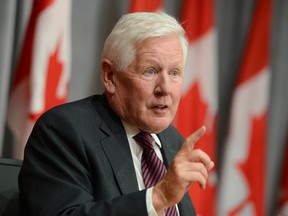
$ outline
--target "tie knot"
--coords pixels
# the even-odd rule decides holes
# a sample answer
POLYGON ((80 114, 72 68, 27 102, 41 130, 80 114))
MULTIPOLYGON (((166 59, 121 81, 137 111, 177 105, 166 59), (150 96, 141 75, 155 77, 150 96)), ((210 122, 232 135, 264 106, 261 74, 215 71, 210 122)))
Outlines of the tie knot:
POLYGON ((141 132, 137 134, 133 137, 134 139, 143 149, 148 150, 154 150, 152 140, 153 142, 153 138, 152 137, 149 133, 141 132))

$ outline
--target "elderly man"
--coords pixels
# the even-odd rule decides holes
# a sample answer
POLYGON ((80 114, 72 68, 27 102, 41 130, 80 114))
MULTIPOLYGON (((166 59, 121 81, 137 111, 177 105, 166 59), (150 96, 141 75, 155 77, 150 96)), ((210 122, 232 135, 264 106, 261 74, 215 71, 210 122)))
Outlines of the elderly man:
POLYGON ((180 24, 172 17, 164 13, 142 13, 126 14, 118 21, 105 43, 102 55, 102 79, 105 89, 105 93, 56 107, 45 113, 37 122, 30 136, 26 146, 23 164, 19 177, 20 197, 20 210, 22 215, 36 216, 69 215, 138 215, 196 215, 195 211, 187 192, 192 183, 197 183, 204 189, 208 177, 208 173, 214 166, 208 155, 199 149, 194 149, 194 145, 205 131, 205 127, 201 128, 185 140, 171 124, 175 115, 181 95, 183 80, 183 72, 187 54, 187 42, 185 33, 180 24))

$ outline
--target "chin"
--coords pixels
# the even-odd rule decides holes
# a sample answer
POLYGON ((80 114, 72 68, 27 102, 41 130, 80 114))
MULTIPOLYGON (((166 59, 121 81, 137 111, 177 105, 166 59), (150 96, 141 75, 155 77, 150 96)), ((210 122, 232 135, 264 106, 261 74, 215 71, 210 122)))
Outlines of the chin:
POLYGON ((173 119, 168 116, 160 116, 162 117, 156 116, 156 117, 152 115, 145 115, 145 118, 143 115, 142 118, 138 118, 138 128, 141 130, 151 133, 159 133, 168 128, 170 124, 171 124, 173 119))
POLYGON ((154 122, 152 125, 151 123, 149 127, 148 125, 148 130, 149 130, 148 132, 152 133, 156 133, 156 134, 161 132, 167 128, 170 124, 171 123, 167 124, 169 123, 165 124, 161 123, 162 124, 158 124, 154 122))

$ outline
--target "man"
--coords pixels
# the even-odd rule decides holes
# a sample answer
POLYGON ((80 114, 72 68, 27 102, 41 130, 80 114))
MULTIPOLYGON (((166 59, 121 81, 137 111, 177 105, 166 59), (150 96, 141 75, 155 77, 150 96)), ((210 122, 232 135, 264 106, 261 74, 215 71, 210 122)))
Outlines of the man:
MULTIPOLYGON (((135 13, 125 15, 118 21, 105 43, 102 56, 102 79, 106 93, 53 108, 42 116, 35 125, 26 146, 23 164, 19 177, 20 199, 20 210, 22 215, 124 215, 171 215, 169 210, 174 211, 174 215, 196 215, 195 211, 187 192, 192 183, 197 183, 204 189, 208 177, 208 173, 214 166, 208 155, 199 149, 194 149, 194 145, 204 132, 205 128, 201 128, 185 140, 171 124, 175 115, 181 95, 181 91, 183 80, 183 72, 187 54, 187 43, 184 30, 175 19, 164 13, 135 13), (158 161, 162 160, 168 169, 164 171, 160 180, 151 186, 146 186, 146 172, 151 172, 142 168, 144 149, 135 137, 139 132, 143 132, 150 137, 154 155, 156 151, 158 161)), ((155 176, 159 173, 158 169, 153 168, 155 176)))

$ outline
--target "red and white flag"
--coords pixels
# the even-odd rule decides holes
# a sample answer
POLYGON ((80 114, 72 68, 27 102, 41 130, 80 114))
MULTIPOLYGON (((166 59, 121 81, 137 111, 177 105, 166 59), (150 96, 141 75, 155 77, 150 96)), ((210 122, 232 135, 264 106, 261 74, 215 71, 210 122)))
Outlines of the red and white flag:
MULTIPOLYGON (((216 60, 217 52, 217 35, 214 22, 214 0, 184 0, 183 3, 181 20, 189 40, 189 47, 184 77, 184 83, 183 92, 178 111, 174 121, 174 124, 184 137, 187 137, 203 125, 207 128, 205 135, 199 141, 195 148, 199 147, 209 154, 212 160, 215 161, 216 149, 216 127, 218 104, 218 86, 217 58, 216 60)), ((200 189, 198 185, 194 184, 189 191, 190 196, 195 207, 198 215, 211 216, 215 215, 216 172, 215 168, 210 174, 205 190, 200 189), (209 202, 209 207, 206 206, 209 202)))
POLYGON ((22 159, 25 145, 29 135, 36 120, 42 113, 56 105, 63 103, 67 100, 70 75, 70 65, 71 53, 70 48, 71 39, 70 30, 71 4, 71 0, 34 0, 31 15, 27 27, 26 33, 16 69, 15 75, 10 94, 7 119, 8 125, 16 139, 16 145, 14 149, 14 158, 22 159))
POLYGON ((255 11, 253 15, 249 34, 244 52, 243 60, 236 83, 235 89, 233 95, 228 136, 226 141, 219 193, 219 215, 225 215, 230 216, 239 215, 260 216, 265 215, 266 182, 265 181, 267 139, 266 135, 269 94, 270 73, 269 66, 269 49, 271 13, 271 0, 257 0, 255 3, 255 11))
POLYGON ((162 10, 163 5, 162 4, 163 0, 131 0, 130 2, 129 13, 136 12, 152 12, 162 10))

